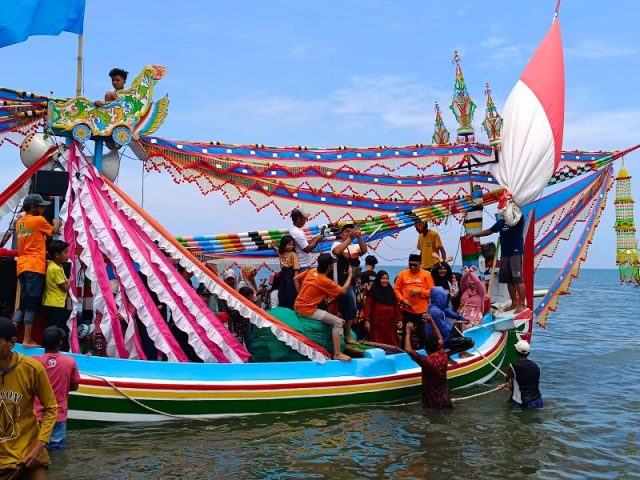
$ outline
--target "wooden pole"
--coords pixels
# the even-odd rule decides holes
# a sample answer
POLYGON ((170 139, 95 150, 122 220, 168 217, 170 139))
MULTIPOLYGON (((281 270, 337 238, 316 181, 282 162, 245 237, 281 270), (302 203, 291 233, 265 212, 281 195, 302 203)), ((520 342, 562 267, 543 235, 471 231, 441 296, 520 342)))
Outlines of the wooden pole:
POLYGON ((76 97, 82 96, 82 74, 83 52, 83 35, 78 35, 78 45, 77 68, 76 91, 76 97))

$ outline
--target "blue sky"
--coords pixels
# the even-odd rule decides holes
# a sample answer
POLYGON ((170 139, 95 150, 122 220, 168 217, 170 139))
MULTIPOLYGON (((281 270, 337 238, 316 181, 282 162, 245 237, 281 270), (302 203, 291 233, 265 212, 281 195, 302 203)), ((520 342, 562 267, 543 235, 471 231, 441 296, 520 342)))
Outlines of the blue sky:
MULTIPOLYGON (((105 2, 88 1, 85 16, 84 95, 97 99, 111 86, 106 72, 117 65, 136 75, 145 64, 155 63, 167 66, 167 77, 160 82, 155 94, 170 93, 170 115, 158 135, 176 139, 319 146, 429 143, 433 127, 433 101, 449 106, 454 82, 453 51, 459 50, 470 94, 479 107, 475 122, 478 126, 484 114, 484 83, 489 81, 499 110, 551 22, 555 0, 462 2, 326 0, 322 1, 239 1, 131 2, 113 8, 105 2)), ((636 24, 640 9, 638 1, 564 0, 560 13, 565 53, 567 99, 564 149, 622 149, 640 142, 640 104, 635 82, 640 73, 640 35, 636 24)), ((144 178, 144 207, 175 234, 222 233, 288 225, 271 206, 258 214, 246 200, 229 207, 219 194, 201 195, 193 185, 175 185, 167 174, 152 173, 144 178)), ((0 86, 73 97, 75 88, 76 36, 64 33, 57 37, 32 37, 25 42, 0 49, 0 86)), ((587 267, 615 267, 612 196, 590 251, 587 267)), ((0 148, 0 188, 5 188, 22 170, 17 149, 7 145, 0 148)), ((141 200, 141 163, 125 159, 118 182, 134 199, 141 200)), ((412 231, 380 250, 381 259, 405 258, 415 241, 412 231)), ((640 200, 640 154, 628 156, 626 166, 636 178, 635 197, 640 200)), ((451 251, 460 227, 449 224, 440 229, 451 251)), ((445 121, 450 130, 456 129, 452 116, 445 112, 445 121)))

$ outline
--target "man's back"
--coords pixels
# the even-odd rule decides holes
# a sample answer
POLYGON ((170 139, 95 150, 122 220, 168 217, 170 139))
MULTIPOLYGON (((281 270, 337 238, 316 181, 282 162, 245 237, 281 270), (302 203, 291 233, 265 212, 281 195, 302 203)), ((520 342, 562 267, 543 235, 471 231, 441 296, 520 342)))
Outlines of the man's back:
POLYGON ((510 366, 514 373, 513 388, 511 400, 521 406, 527 406, 542 398, 539 388, 540 370, 536 362, 526 359, 514 363, 510 366))
POLYGON ((44 217, 37 215, 26 214, 16 222, 16 234, 18 238, 18 250, 19 254, 17 264, 17 274, 19 275, 23 272, 28 271, 42 274, 46 274, 46 240, 45 236, 52 234, 53 228, 44 217))
POLYGON ((417 353, 413 351, 408 352, 412 359, 422 367, 422 401, 424 406, 428 408, 448 409, 453 407, 449 391, 447 380, 448 356, 445 351, 444 347, 440 347, 437 351, 426 356, 417 353))
MULTIPOLYGON (((57 422, 67 420, 68 399, 70 389, 72 384, 78 384, 80 380, 77 364, 73 358, 59 353, 44 353, 44 354, 32 357, 44 366, 56 398, 58 405, 58 409, 57 422)), ((36 401, 37 406, 36 410, 39 417, 40 413, 39 406, 36 401)))

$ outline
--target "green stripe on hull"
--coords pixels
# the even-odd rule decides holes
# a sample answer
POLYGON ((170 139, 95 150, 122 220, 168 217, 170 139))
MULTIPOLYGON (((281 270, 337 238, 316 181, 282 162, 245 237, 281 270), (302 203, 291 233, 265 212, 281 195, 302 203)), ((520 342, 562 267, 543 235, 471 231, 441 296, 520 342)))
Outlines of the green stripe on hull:
MULTIPOLYGON (((417 385, 387 390, 337 395, 324 395, 295 398, 289 398, 238 400, 217 399, 205 400, 175 400, 171 399, 149 400, 142 400, 141 403, 154 409, 174 415, 229 415, 285 412, 324 408, 355 404, 411 400, 420 397, 420 384, 417 385)), ((69 409, 87 412, 103 412, 129 414, 152 414, 152 412, 123 397, 97 397, 89 395, 73 394, 70 398, 69 409)), ((450 389, 463 387, 487 377, 495 373, 494 368, 489 364, 449 380, 450 389)), ((69 419, 69 428, 80 428, 108 424, 109 422, 69 419)), ((504 357, 503 351, 492 363, 499 367, 504 357)))

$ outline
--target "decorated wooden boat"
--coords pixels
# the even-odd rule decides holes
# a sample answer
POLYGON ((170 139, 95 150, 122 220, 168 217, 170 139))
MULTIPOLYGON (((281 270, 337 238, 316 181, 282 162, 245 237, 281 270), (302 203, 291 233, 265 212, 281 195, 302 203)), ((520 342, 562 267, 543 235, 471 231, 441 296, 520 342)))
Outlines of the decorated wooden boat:
MULTIPOLYGON (((406 353, 388 355, 381 349, 365 350, 365 358, 354 358, 351 362, 329 361, 322 364, 310 361, 278 363, 206 364, 152 362, 70 354, 76 361, 82 376, 79 391, 71 393, 69 404, 69 419, 71 427, 104 425, 115 422, 155 422, 178 418, 189 419, 202 419, 265 413, 287 412, 370 403, 416 400, 420 394, 421 370, 406 353)), ((523 316, 504 315, 497 319, 490 315, 486 316, 484 326, 467 330, 466 335, 474 339, 476 344, 471 357, 460 359, 455 356, 457 363, 449 367, 448 376, 450 387, 455 390, 488 382, 513 356, 513 346, 518 339, 527 334, 532 326, 531 311, 523 316), (503 330, 504 325, 515 321, 518 329, 503 330)), ((42 349, 27 349, 17 346, 16 350, 29 355, 40 353, 42 349)))
MULTIPOLYGON (((70 396, 69 415, 72 424, 83 425, 245 415, 414 399, 420 394, 420 368, 404 353, 387 354, 376 347, 348 363, 330 360, 326 350, 243 297, 203 264, 204 258, 227 259, 237 264, 258 262, 274 254, 270 244, 288 232, 282 229, 175 238, 110 181, 103 163, 119 154, 115 148, 102 158, 103 143, 128 146, 155 171, 167 170, 176 181, 194 182, 204 191, 219 190, 232 202, 245 196, 259 209, 272 203, 284 214, 299 206, 330 219, 326 239, 318 248, 326 252, 346 219, 356 220, 370 243, 426 221, 436 223, 452 215, 461 220, 466 234, 480 231, 484 206, 497 203, 507 188, 527 220, 526 284, 528 305, 533 306, 533 274, 544 258, 554 254, 560 241, 571 238, 578 223, 583 224, 571 253, 535 309, 514 315, 487 316, 482 325, 464 332, 476 342, 468 358, 455 358, 447 373, 453 390, 490 381, 514 355, 513 344, 532 333, 534 315, 542 326, 577 273, 603 209, 613 180, 612 163, 630 150, 619 152, 561 152, 564 87, 559 25, 556 21, 506 103, 504 127, 487 87, 487 115, 483 123, 490 145, 475 143, 472 102, 456 55, 456 80, 452 109, 459 124, 457 141, 451 144, 438 107, 432 145, 393 147, 350 148, 266 147, 262 145, 230 145, 217 142, 185 142, 150 136, 167 114, 168 98, 153 103, 150 89, 164 74, 164 68, 150 65, 114 103, 98 108, 85 98, 62 100, 0 88, 0 139, 22 138, 21 157, 28 169, 0 195, 0 217, 14 211, 31 187, 31 176, 54 165, 66 179, 66 192, 54 194, 61 201, 65 240, 71 244, 71 275, 79 289, 70 292, 74 309, 68 323, 71 348, 82 378, 79 390, 70 396), (308 360, 291 362, 247 363, 250 354, 176 269, 176 265, 190 273, 217 298, 256 327, 264 329, 308 360), (105 356, 81 356, 77 333, 83 305, 90 322, 95 323, 106 340, 105 356), (188 344, 203 363, 191 363, 158 309, 158 299, 172 314, 171 320, 188 338, 188 344), (166 362, 148 361, 139 341, 141 324, 166 362), (68 148, 61 148, 46 138, 48 134, 66 137, 68 148), (81 144, 94 140, 94 158, 85 157, 81 144), (407 176, 397 169, 414 166, 419 173, 407 176), (545 186, 570 183, 542 196, 545 186), (423 174, 431 166, 444 168, 444 172, 423 174), (93 305, 87 303, 86 284, 91 286, 93 305), (559 76, 555 82, 544 81, 550 71, 559 76), (393 174, 371 173, 378 166, 393 174), (33 133, 46 124, 45 135, 33 133)), ((466 266, 479 265, 479 241, 462 243, 462 259, 466 266)), ((305 228, 309 238, 324 228, 316 224, 305 228)), ((40 351, 16 347, 18 351, 32 355, 40 351)))

